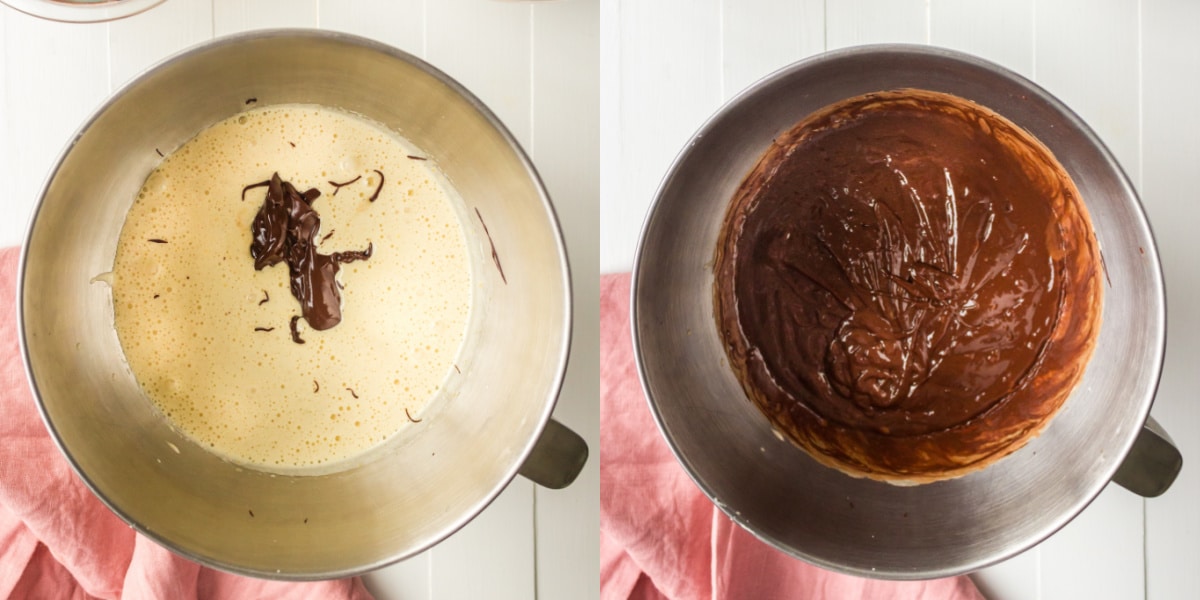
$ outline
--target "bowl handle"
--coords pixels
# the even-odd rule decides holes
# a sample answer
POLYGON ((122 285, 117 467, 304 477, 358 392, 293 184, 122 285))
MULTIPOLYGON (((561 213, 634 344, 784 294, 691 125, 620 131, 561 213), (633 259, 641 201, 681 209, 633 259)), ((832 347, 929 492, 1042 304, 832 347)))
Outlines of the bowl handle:
POLYGON ((589 447, 580 435, 553 419, 549 419, 529 456, 519 470, 519 474, 544 487, 552 489, 562 489, 571 484, 580 473, 587 460, 589 447))
POLYGON ((1132 492, 1145 497, 1157 497, 1166 491, 1173 483, 1182 468, 1182 456, 1168 435, 1151 416, 1140 432, 1134 444, 1113 477, 1113 481, 1132 492))

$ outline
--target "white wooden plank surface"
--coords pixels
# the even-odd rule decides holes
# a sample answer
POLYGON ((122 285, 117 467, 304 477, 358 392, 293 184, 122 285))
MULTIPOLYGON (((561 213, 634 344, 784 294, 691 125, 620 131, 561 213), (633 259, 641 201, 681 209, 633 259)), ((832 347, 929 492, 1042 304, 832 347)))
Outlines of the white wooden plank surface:
POLYGON ((802 0, 795 2, 779 2, 775 0, 749 0, 723 10, 722 45, 722 99, 727 100, 762 77, 801 58, 822 52, 825 48, 825 0, 802 0))
POLYGON ((0 118, 4 121, 5 137, 1 140, 0 182, 4 182, 3 194, 14 199, 16 208, 5 213, 8 217, 0 220, 0 239, 7 244, 14 244, 23 238, 33 199, 40 189, 51 165, 82 122, 108 95, 109 85, 107 54, 108 28, 104 25, 72 29, 61 24, 46 22, 0 5, 0 52, 5 58, 5 81, 0 84, 0 118))
POLYGON ((171 0, 154 9, 126 19, 109 23, 109 80, 111 89, 116 90, 143 71, 167 57, 184 49, 213 37, 213 2, 209 0, 171 0))
POLYGON ((347 32, 377 40, 423 58, 425 54, 425 0, 320 0, 318 10, 318 21, 321 28, 347 32))
POLYGON ((1135 184, 1140 183, 1140 121, 1139 7, 1137 3, 1124 0, 1057 0, 1038 2, 1035 11, 1035 80, 1069 106, 1091 126, 1115 155, 1135 184), (1080 27, 1081 19, 1086 19, 1086 27, 1080 27))
POLYGON ((1200 4, 1175 0, 1148 0, 1142 3, 1143 129, 1141 195, 1154 227, 1167 283, 1169 328, 1165 368, 1152 415, 1168 429, 1184 456, 1184 469, 1171 490, 1164 496, 1146 501, 1146 525, 1147 597, 1153 599, 1200 597, 1200 476, 1200 404, 1197 399, 1200 388, 1200 331, 1200 272, 1195 253, 1196 228, 1200 223, 1200 203, 1196 202, 1195 179, 1200 158, 1200 113, 1193 109, 1200 84, 1200 4))
POLYGON ((928 41, 929 8, 927 0, 841 0, 826 3, 826 47, 830 50, 853 45, 883 43, 924 43, 928 41))
POLYGON ((318 0, 213 0, 213 29, 216 36, 254 29, 292 27, 314 27, 318 25, 318 0))
POLYGON ((930 0, 929 40, 931 44, 963 51, 993 61, 1026 77, 1031 77, 1033 73, 1034 33, 1034 0, 1008 0, 1001 2, 990 0, 930 0))
MULTIPOLYGON (((592 465, 599 465, 599 300, 597 207, 599 200, 599 3, 575 0, 534 5, 532 66, 534 102, 531 158, 538 164, 551 197, 558 208, 573 274, 575 332, 572 341, 570 365, 554 417, 582 435, 591 448, 592 465), (585 210, 564 210, 560 207, 589 207, 585 210)), ((534 488, 538 597, 548 599, 597 598, 599 587, 599 468, 587 470, 565 491, 534 488), (583 519, 573 519, 571 515, 590 515, 583 519)))
MULTIPOLYGON (((1112 485, 1078 518, 1048 541, 1019 556, 973 575, 986 595, 994 600, 1060 598, 1200 598, 1200 480, 1189 475, 1188 458, 1200 452, 1200 410, 1193 398, 1200 385, 1194 365, 1200 359, 1200 311, 1193 299, 1200 293, 1192 231, 1200 222, 1190 178, 1200 154, 1200 121, 1191 105, 1200 89, 1200 8, 1175 0, 1083 2, 1046 0, 827 0, 821 28, 827 50, 856 44, 902 41, 943 45, 977 54, 1032 78, 1071 105, 1105 140, 1135 182, 1146 190, 1144 198, 1159 237, 1171 302, 1168 362, 1154 414, 1161 415, 1185 454, 1185 470, 1178 483, 1162 498, 1144 501, 1112 485)), ((783 63, 804 57, 806 49, 798 49, 793 34, 813 24, 778 27, 778 22, 801 10, 801 2, 760 0, 693 4, 683 19, 669 8, 640 6, 635 0, 622 0, 603 7, 601 118, 607 136, 601 141, 601 271, 628 270, 632 265, 632 248, 653 189, 669 158, 682 147, 683 139, 668 147, 660 126, 640 114, 658 115, 660 119, 679 120, 679 114, 700 114, 691 123, 692 131, 711 114, 713 102, 695 91, 709 88, 715 76, 724 82, 724 97, 783 63), (667 84, 656 60, 684 60, 680 39, 688 40, 685 48, 709 46, 720 54, 715 60, 691 58, 691 68, 701 70, 688 82, 667 84), (637 128, 660 127, 651 134, 637 128), (681 85, 691 94, 676 94, 681 85)))
MULTIPOLYGON (((258 28, 321 26, 371 37, 426 58, 461 81, 491 107, 530 151, 553 196, 568 239, 577 289, 576 314, 582 325, 575 333, 573 360, 567 374, 566 396, 555 415, 595 444, 598 440, 596 249, 598 47, 595 0, 577 0, 539 5, 476 0, 448 2, 423 0, 172 0, 145 14, 115 23, 77 26, 43 22, 0 6, 0 179, 9 183, 0 197, 0 209, 14 218, 0 220, 0 245, 18 244, 42 179, 71 133, 114 87, 177 50, 214 36, 258 28), (534 55, 535 39, 562 58, 534 55), (536 15, 545 12, 545 32, 535 30, 536 15), (534 155, 535 126, 543 157, 534 155), (573 69, 569 78, 560 76, 565 64, 573 69), (541 73, 534 92, 534 71, 541 73)), ((592 446, 592 460, 576 487, 534 498, 534 485, 519 479, 479 517, 447 542, 417 557, 365 576, 365 582, 378 598, 580 598, 597 596, 598 447, 592 446)))
POLYGON ((614 116, 619 126, 619 160, 615 165, 616 176, 610 183, 613 201, 601 202, 601 270, 607 272, 631 265, 641 224, 657 186, 672 160, 688 139, 721 103, 720 0, 662 0, 653 2, 621 1, 604 5, 606 9, 617 11, 614 16, 619 21, 620 39, 602 60, 617 60, 620 72, 614 116))

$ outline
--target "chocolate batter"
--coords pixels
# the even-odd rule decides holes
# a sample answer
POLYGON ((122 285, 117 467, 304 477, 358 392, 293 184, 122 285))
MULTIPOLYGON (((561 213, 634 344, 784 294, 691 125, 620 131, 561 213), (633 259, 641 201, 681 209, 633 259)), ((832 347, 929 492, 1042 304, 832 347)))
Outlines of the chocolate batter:
POLYGON ((1035 435, 1069 395, 1091 353, 1099 323, 1098 250, 1084 206, 1072 182, 1045 147, 1002 117, 964 100, 942 94, 907 90, 857 97, 819 111, 776 140, 739 189, 727 215, 717 253, 715 294, 718 324, 744 388, 777 428, 820 461, 855 475, 919 482, 961 475, 1007 455, 1035 435))

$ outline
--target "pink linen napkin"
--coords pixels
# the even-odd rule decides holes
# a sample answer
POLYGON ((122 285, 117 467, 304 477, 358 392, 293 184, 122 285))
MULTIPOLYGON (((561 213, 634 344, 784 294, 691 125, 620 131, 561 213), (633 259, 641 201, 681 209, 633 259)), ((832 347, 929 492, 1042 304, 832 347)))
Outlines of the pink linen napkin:
POLYGON ((792 558, 764 544, 729 519, 708 500, 680 467, 654 424, 638 380, 630 333, 629 310, 630 275, 603 275, 601 283, 601 592, 602 600, 649 599, 759 599, 790 598, 897 600, 984 600, 968 577, 908 582, 870 580, 833 573, 792 558))
POLYGON ((371 600, 359 578, 306 583, 288 583, 248 578, 206 568, 174 554, 137 533, 107 509, 78 478, 50 438, 40 418, 26 378, 19 349, 14 309, 18 248, 0 249, 0 598, 111 599, 290 599, 303 600, 332 599, 371 600))

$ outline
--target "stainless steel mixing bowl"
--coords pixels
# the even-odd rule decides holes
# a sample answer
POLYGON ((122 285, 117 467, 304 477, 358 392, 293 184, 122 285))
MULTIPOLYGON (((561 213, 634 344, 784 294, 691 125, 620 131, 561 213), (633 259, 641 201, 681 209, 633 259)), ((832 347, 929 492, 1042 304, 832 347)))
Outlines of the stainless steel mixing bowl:
POLYGON ((529 160, 495 116, 460 85, 421 60, 369 40, 327 32, 269 31, 224 38, 177 55, 144 74, 115 95, 82 127, 51 173, 30 226, 21 264, 18 317, 28 373, 47 425, 72 464, 95 493, 132 526, 175 551, 209 565, 248 575, 311 580, 358 573, 414 555, 456 531, 487 505, 520 470, 551 486, 566 485, 581 466, 587 451, 580 438, 552 421, 541 438, 562 382, 571 332, 570 280, 563 242, 552 206, 529 160), (232 465, 173 430, 142 393, 127 366, 113 328, 110 289, 92 278, 110 270, 124 217, 142 183, 161 157, 206 127, 248 108, 281 103, 312 103, 353 111, 391 128, 428 153, 463 198, 459 211, 472 259, 474 306, 463 352, 458 361, 463 376, 451 378, 420 427, 387 443, 351 468, 321 475, 284 476, 232 465), (475 210, 485 221, 508 282, 493 265, 490 243, 475 210))
POLYGON ((1143 429, 1159 378, 1165 343, 1164 287, 1154 241, 1134 189, 1096 135, 1062 103, 1034 84, 996 65, 957 52, 916 46, 876 46, 834 52, 794 64, 762 80, 730 101, 693 137, 666 175, 644 226, 633 273, 632 332, 643 386, 664 437, 698 486, 735 521, 779 550, 821 566, 861 576, 908 579, 942 576, 974 570, 1016 554, 1052 534, 1082 510, 1114 476, 1127 454, 1137 458, 1123 467, 1120 482, 1149 496, 1166 490, 1182 462, 1165 435, 1143 429), (795 446, 776 438, 767 419, 748 401, 727 361, 713 315, 713 257, 721 224, 734 192, 774 139, 816 109, 859 94, 899 88, 918 88, 957 95, 990 108, 1033 134, 1052 151, 1074 180, 1090 212, 1108 274, 1098 346, 1082 380, 1044 432, 1018 452, 981 471, 956 479, 909 488, 852 477, 820 465, 795 446))

